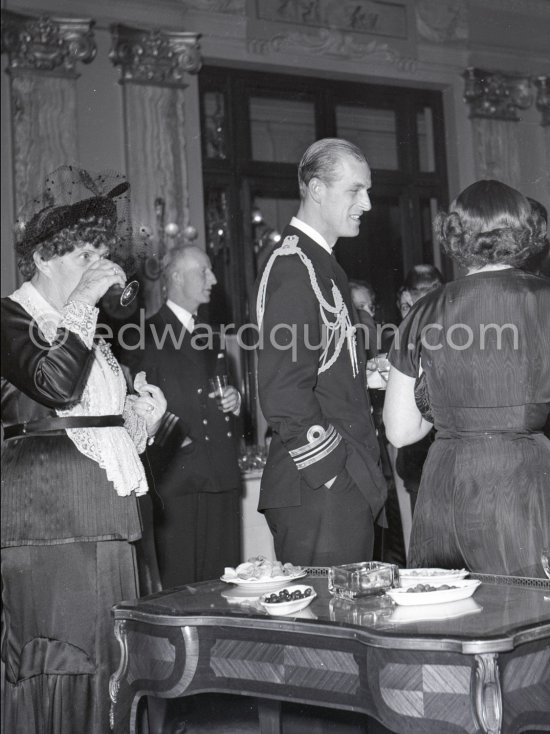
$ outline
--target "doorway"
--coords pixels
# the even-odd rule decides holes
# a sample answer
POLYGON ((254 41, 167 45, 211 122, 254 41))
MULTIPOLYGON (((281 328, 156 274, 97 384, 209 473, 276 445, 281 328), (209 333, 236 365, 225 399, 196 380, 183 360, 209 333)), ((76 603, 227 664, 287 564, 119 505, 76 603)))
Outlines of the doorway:
MULTIPOLYGON (((450 266, 433 245, 432 221, 437 210, 448 204, 443 107, 440 91, 356 83, 206 66, 199 74, 207 247, 219 284, 214 293, 208 316, 212 325, 235 323, 237 327, 250 321, 251 296, 258 271, 298 207, 297 164, 308 145, 322 137, 343 137, 357 144, 365 153, 372 171, 372 210, 363 217, 358 238, 338 241, 334 252, 349 278, 369 281, 377 296, 377 321, 397 323, 396 294, 409 268, 421 262, 435 264, 445 275, 450 274, 450 266)), ((250 415, 246 431, 249 439, 255 431, 252 353, 240 353, 241 386, 250 415)))

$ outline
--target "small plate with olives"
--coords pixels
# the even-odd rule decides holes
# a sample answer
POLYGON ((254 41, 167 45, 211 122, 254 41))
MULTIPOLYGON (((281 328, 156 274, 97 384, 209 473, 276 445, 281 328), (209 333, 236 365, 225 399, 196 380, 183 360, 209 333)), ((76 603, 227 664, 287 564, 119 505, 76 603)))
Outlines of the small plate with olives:
POLYGON ((396 604, 408 606, 427 604, 435 604, 458 601, 472 596, 481 583, 478 579, 461 579, 455 581, 451 584, 442 584, 435 582, 428 584, 419 583, 414 586, 408 586, 405 588, 395 588, 387 590, 386 593, 396 604))
POLYGON ((290 615, 298 612, 302 610, 310 604, 316 596, 313 586, 297 584, 285 587, 276 592, 271 592, 263 594, 260 599, 260 603, 270 615, 276 616, 283 615, 290 615))

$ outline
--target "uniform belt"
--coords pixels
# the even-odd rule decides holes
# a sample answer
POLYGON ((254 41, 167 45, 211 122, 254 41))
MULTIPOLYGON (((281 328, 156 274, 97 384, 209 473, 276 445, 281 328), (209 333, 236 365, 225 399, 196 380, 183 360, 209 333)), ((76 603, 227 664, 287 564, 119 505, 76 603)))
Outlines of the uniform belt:
POLYGON ((53 433, 75 428, 90 428, 124 426, 124 421, 122 415, 117 415, 51 417, 25 422, 4 427, 4 440, 22 437, 30 437, 43 434, 47 435, 53 433))

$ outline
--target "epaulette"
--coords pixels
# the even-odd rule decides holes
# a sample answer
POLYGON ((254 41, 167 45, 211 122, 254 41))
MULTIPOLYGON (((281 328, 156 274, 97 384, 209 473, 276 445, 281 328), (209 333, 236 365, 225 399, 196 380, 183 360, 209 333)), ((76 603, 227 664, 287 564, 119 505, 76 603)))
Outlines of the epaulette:
POLYGON ((326 371, 335 363, 341 352, 344 342, 346 340, 354 378, 358 373, 355 327, 351 323, 350 315, 343 297, 336 284, 332 280, 332 294, 334 305, 330 304, 323 295, 319 286, 312 262, 298 245, 299 237, 295 235, 288 235, 282 245, 273 252, 266 265, 259 285, 256 308, 258 328, 261 328, 264 314, 268 280, 273 265, 277 257, 288 255, 297 255, 308 270, 310 284, 319 304, 324 333, 324 345, 319 358, 319 373, 326 371))

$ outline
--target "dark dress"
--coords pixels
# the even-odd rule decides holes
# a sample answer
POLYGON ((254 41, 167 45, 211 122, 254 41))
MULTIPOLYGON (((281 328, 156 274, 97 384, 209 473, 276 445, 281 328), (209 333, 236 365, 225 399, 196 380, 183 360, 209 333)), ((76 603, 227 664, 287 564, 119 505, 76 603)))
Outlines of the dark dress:
POLYGON ((542 547, 550 542, 550 442, 542 433, 550 408, 550 283, 547 279, 513 269, 475 273, 457 280, 427 295, 413 308, 399 329, 400 341, 390 355, 391 364, 409 377, 417 377, 421 358, 437 433, 424 467, 412 528, 409 561, 411 566, 465 567, 476 572, 543 577, 540 555, 542 547))
MULTIPOLYGON (((2 719, 5 734, 104 734, 109 731, 109 676, 116 670, 120 652, 114 634, 111 609, 115 603, 138 596, 137 570, 133 543, 141 534, 140 520, 135 496, 119 497, 103 468, 79 451, 63 430, 54 435, 40 435, 5 440, 2 450, 2 660, 4 669, 2 719)), ((55 417, 55 409, 70 406, 80 399, 94 354, 75 333, 68 331, 64 342, 53 349, 41 341, 36 331, 31 339, 31 317, 21 306, 10 299, 2 299, 2 426, 55 417)))

